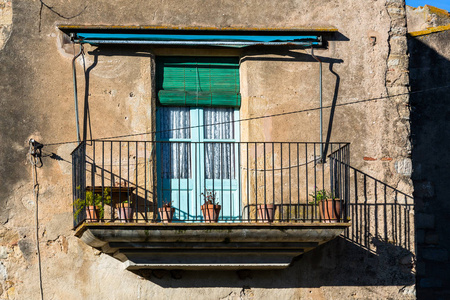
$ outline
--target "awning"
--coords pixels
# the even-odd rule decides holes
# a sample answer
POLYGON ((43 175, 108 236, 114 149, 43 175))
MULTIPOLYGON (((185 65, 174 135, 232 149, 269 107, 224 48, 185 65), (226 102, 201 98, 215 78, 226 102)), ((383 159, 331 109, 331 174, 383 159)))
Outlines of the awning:
POLYGON ((214 107, 239 107, 241 103, 239 75, 239 57, 167 57, 161 56, 156 58, 156 86, 159 104, 171 106, 191 106, 214 107))
POLYGON ((94 33, 76 33, 76 37, 74 37, 74 41, 78 43, 101 44, 143 44, 166 45, 210 45, 215 46, 244 47, 254 45, 285 45, 287 44, 301 46, 305 46, 320 45, 321 42, 319 36, 293 36, 253 35, 219 35, 169 34, 118 34, 112 33, 108 34, 94 33))
POLYGON ((195 46, 213 46, 236 47, 244 47, 258 45, 291 45, 305 47, 318 46, 322 46, 322 36, 318 33, 328 33, 338 31, 334 27, 318 28, 233 28, 171 27, 149 26, 66 26, 58 26, 63 31, 70 36, 75 43, 86 43, 95 45, 102 44, 135 44, 158 45, 195 46))

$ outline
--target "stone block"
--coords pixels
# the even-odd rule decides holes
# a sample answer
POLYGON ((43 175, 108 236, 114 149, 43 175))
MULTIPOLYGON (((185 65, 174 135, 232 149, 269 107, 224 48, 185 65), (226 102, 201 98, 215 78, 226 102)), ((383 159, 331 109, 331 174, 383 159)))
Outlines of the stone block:
POLYGON ((399 8, 403 7, 404 3, 404 1, 400 0, 387 0, 386 2, 386 6, 389 7, 399 7, 399 8))
POLYGON ((3 2, 3 6, 0 6, 0 49, 1 51, 4 47, 10 36, 10 35, 12 28, 12 15, 13 17, 11 0, 7 0, 7 1, 0 1, 0 5, 3 2))
POLYGON ((11 24, 12 22, 12 1, 10 0, 6 0, 8 1, 0 1, 0 24, 11 24))
POLYGON ((18 243, 19 248, 23 255, 25 259, 29 260, 33 255, 34 253, 34 246, 32 242, 30 240, 26 239, 21 239, 18 243))
POLYGON ((407 38, 404 36, 393 36, 390 41, 391 53, 394 54, 404 54, 407 50, 407 38))
POLYGON ((425 231, 422 229, 417 229, 416 234, 416 241, 418 244, 422 244, 425 243, 425 231))
POLYGON ((415 187, 414 194, 415 197, 429 198, 434 196, 435 195, 434 186, 432 182, 426 181, 421 182, 415 183, 415 187))
POLYGON ((415 209, 417 212, 424 211, 425 205, 426 204, 424 200, 423 199, 419 197, 415 197, 415 209))
POLYGON ((393 59, 389 59, 388 62, 388 67, 391 67, 398 66, 400 62, 398 58, 391 58, 393 59))
POLYGON ((416 286, 414 285, 409 285, 411 286, 406 286, 400 289, 399 292, 400 293, 404 295, 411 296, 415 296, 416 294, 416 286))
POLYGON ((390 87, 389 90, 389 95, 391 95, 390 99, 395 102, 398 103, 404 102, 405 104, 407 101, 408 97, 405 97, 404 93, 405 94, 409 92, 407 87, 399 85, 395 85, 397 86, 390 87), (394 96, 397 95, 401 95, 399 94, 404 94, 401 96, 394 96))
POLYGON ((435 225, 435 219, 434 215, 430 214, 420 213, 416 215, 416 228, 427 229, 433 229, 435 225))
POLYGON ((3 264, 3 263, 0 262, 0 279, 2 279, 4 281, 8 279, 8 274, 6 268, 3 264))
POLYGON ((397 172, 398 173, 402 175, 409 176, 411 176, 412 172, 412 163, 411 159, 407 158, 405 159, 399 160, 395 162, 395 168, 397 172))
POLYGON ((418 261, 416 264, 416 271, 418 276, 425 276, 426 272, 426 263, 422 261, 418 261))
POLYGON ((387 64, 389 68, 395 67, 400 69, 403 70, 407 70, 408 68, 408 56, 405 54, 391 54, 389 57, 387 64))
POLYGON ((404 14, 390 14, 391 18, 391 26, 394 27, 405 27, 406 25, 406 19, 404 14))
POLYGON ((431 261, 435 261, 444 262, 448 261, 448 250, 446 249, 430 247, 431 248, 422 248, 421 252, 421 256, 425 259, 431 261))
POLYGON ((7 247, 2 246, 1 248, 0 246, 0 259, 4 259, 8 258, 8 254, 7 247))
POLYGON ((395 35, 402 36, 406 35, 406 27, 400 26, 396 27, 393 27, 391 30, 392 35, 395 35))
POLYGON ((435 288, 442 287, 442 280, 435 278, 422 278, 419 283, 419 286, 423 288, 435 288))
MULTIPOLYGON (((400 85, 405 86, 409 84, 409 75, 407 73, 403 72, 401 72, 401 73, 398 77, 398 78, 395 82, 396 85, 400 85)), ((409 114, 408 115, 407 120, 409 120, 409 114)), ((409 110, 408 109, 408 114, 409 112, 409 110)))
POLYGON ((404 14, 404 10, 400 8, 396 7, 391 7, 387 9, 390 15, 391 14, 404 14))
POLYGON ((408 84, 409 83, 409 79, 408 75, 400 70, 395 70, 397 71, 388 71, 386 75, 386 82, 389 87, 394 86, 404 86, 408 84))
POLYGON ((439 235, 437 233, 433 232, 428 232, 425 236, 425 242, 426 244, 435 245, 439 243, 439 235))

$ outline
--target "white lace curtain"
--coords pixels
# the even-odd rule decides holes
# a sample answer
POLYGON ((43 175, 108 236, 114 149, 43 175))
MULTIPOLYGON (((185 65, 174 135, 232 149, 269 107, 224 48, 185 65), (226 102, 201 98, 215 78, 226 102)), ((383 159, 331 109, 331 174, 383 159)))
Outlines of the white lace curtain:
MULTIPOLYGON (((206 179, 229 179, 234 178, 234 149, 233 144, 224 142, 218 143, 207 143, 205 145, 205 175, 206 179)), ((204 108, 204 136, 205 140, 228 140, 234 138, 234 113, 233 108, 204 108)))
MULTIPOLYGON (((163 178, 182 179, 191 178, 191 161, 197 162, 200 159, 205 159, 205 168, 204 173, 206 179, 229 179, 234 178, 235 169, 234 162, 235 153, 233 145, 225 141, 234 138, 234 112, 233 108, 203 108, 203 124, 199 124, 204 133, 205 144, 193 144, 197 149, 193 153, 198 155, 201 153, 200 148, 204 146, 204 158, 191 158, 191 148, 189 143, 183 142, 179 142, 161 143, 161 158, 162 163, 162 174, 163 178), (220 140, 223 142, 214 142, 214 140, 220 140)), ((191 139, 190 120, 190 107, 160 107, 159 112, 159 121, 160 135, 162 139, 189 139, 193 142, 198 142, 191 139)), ((196 130, 199 128, 194 128, 191 130, 196 130)))
MULTIPOLYGON (((160 145, 161 149, 160 153, 161 157, 156 159, 161 159, 162 163, 162 178, 190 178, 191 162, 189 143, 184 142, 162 142, 160 145)), ((159 133, 162 139, 190 139, 190 111, 189 107, 160 107, 159 111, 160 133, 159 133)))

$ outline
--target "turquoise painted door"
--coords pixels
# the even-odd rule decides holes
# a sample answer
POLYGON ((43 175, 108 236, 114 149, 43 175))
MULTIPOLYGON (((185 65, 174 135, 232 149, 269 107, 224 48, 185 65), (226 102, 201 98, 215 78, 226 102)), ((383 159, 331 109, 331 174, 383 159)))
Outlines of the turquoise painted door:
POLYGON ((203 192, 208 191, 216 194, 216 200, 221 206, 220 221, 231 222, 239 219, 241 208, 239 199, 238 172, 238 161, 239 147, 237 143, 239 139, 239 124, 235 121, 239 119, 239 110, 234 108, 186 107, 158 107, 157 116, 157 136, 156 151, 158 166, 158 197, 159 207, 164 202, 171 201, 176 210, 174 221, 186 221, 191 222, 202 221, 201 205, 204 201, 203 192))

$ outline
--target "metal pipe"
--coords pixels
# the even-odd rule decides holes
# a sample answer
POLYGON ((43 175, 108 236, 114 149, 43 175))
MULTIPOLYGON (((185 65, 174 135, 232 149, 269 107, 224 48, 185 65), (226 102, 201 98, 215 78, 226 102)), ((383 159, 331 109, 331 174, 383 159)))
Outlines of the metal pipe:
POLYGON ((73 78, 74 92, 75 112, 76 121, 77 139, 78 144, 80 144, 80 134, 79 121, 78 102, 77 88, 76 69, 75 62, 78 57, 82 54, 82 50, 83 48, 81 44, 80 46, 80 52, 73 58, 72 63, 73 78))
POLYGON ((312 46, 311 49, 311 55, 315 60, 319 62, 320 70, 319 79, 320 85, 319 89, 320 99, 319 103, 320 109, 320 135, 321 153, 321 157, 320 161, 323 162, 324 155, 323 150, 323 105, 322 100, 323 102, 322 91, 322 63, 319 58, 317 58, 314 54, 312 46))

